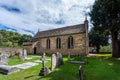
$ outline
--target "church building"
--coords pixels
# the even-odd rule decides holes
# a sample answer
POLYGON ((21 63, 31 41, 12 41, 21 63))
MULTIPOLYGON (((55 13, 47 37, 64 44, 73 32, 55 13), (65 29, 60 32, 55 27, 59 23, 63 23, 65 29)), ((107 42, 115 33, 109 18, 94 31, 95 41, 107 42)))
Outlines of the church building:
POLYGON ((83 24, 74 25, 60 28, 44 31, 38 31, 34 37, 33 37, 31 41, 24 44, 24 49, 26 49, 29 54, 42 54, 44 52, 47 54, 52 54, 58 52, 62 53, 64 55, 70 54, 73 55, 84 55, 88 54, 89 43, 87 42, 89 42, 88 35, 88 20, 86 19, 83 24))

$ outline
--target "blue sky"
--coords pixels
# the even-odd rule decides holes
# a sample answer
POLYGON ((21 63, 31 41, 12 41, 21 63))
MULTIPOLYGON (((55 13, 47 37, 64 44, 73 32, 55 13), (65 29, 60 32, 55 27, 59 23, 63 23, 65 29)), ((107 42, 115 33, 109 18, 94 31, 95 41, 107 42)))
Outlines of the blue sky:
MULTIPOLYGON (((51 29, 58 28, 66 26, 80 24, 84 22, 85 14, 85 12, 89 12, 95 0, 0 0, 0 29, 10 30, 18 32, 22 34, 29 34, 34 35, 38 30, 39 29, 41 31, 51 29)), ((90 17, 87 18, 90 19, 90 17)))

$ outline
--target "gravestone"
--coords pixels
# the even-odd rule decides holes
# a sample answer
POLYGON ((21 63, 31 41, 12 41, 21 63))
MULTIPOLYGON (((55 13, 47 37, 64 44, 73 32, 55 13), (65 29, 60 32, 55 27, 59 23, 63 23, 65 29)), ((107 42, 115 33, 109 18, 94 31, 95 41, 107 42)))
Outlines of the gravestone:
POLYGON ((2 53, 0 56, 0 64, 2 64, 7 65, 8 63, 8 55, 6 53, 2 53))
POLYGON ((57 66, 58 67, 62 65, 63 63, 63 61, 62 54, 58 52, 56 54, 57 66))
POLYGON ((0 65, 0 73, 7 74, 5 75, 11 74, 15 72, 18 72, 20 70, 18 68, 9 66, 7 65, 0 65))
POLYGON ((33 58, 28 58, 27 55, 27 50, 25 49, 24 48, 22 56, 24 60, 29 60, 33 58))
POLYGON ((45 57, 45 53, 43 53, 42 60, 42 69, 40 71, 39 76, 45 76, 49 74, 50 72, 50 71, 45 65, 46 58, 45 57))
POLYGON ((56 54, 52 54, 51 61, 51 70, 55 69, 55 68, 60 66, 63 65, 63 61, 62 54, 58 52, 56 54))
POLYGON ((45 59, 45 53, 43 53, 42 60, 42 64, 44 68, 45 66, 46 57, 45 59))
POLYGON ((59 53, 59 65, 63 65, 63 58, 61 53, 59 53))
POLYGON ((57 64, 56 62, 56 66, 57 68, 60 64, 60 56, 58 51, 56 54, 56 60, 57 64))
POLYGON ((24 61, 25 60, 23 55, 23 51, 21 49, 18 55, 18 56, 20 60, 20 61, 24 61))
POLYGON ((24 48, 23 53, 24 59, 27 59, 27 50, 25 49, 24 48))
POLYGON ((52 54, 51 61, 51 70, 55 69, 57 65, 57 59, 55 54, 52 54))
POLYGON ((70 61, 71 60, 70 53, 68 55, 68 61, 70 61))
POLYGON ((80 80, 84 80, 83 68, 81 65, 79 68, 79 74, 80 80))

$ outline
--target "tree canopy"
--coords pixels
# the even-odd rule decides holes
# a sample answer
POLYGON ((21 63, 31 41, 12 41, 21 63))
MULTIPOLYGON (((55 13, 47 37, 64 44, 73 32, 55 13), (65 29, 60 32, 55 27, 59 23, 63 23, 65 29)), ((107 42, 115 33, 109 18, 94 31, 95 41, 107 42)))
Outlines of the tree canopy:
POLYGON ((100 46, 104 46, 108 45, 108 41, 109 37, 104 34, 100 34, 98 31, 94 30, 94 29, 93 27, 89 33, 89 40, 90 46, 95 47, 96 47, 97 54, 98 52, 99 54, 100 46))
POLYGON ((18 47, 23 45, 23 43, 28 41, 31 40, 32 36, 30 35, 24 34, 22 35, 16 32, 8 31, 4 30, 0 30, 0 46, 14 47, 18 47))
POLYGON ((119 3, 120 5, 120 0, 96 0, 93 6, 93 8, 91 12, 90 11, 91 21, 95 29, 96 30, 100 32, 102 35, 103 33, 106 34, 111 35, 112 41, 112 56, 115 57, 120 57, 120 51, 119 53, 120 47, 120 42, 119 38, 120 30, 120 7, 119 3))

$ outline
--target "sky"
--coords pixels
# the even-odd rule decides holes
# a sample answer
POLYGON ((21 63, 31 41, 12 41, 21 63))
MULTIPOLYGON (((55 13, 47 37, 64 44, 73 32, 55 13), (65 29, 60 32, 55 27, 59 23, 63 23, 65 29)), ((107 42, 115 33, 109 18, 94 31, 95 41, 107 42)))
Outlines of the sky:
MULTIPOLYGON (((91 12, 90 11, 95 0, 0 0, 0 30, 3 29, 12 31, 17 32, 21 34, 29 34, 34 36, 36 34, 38 30, 41 31, 57 28, 73 25, 80 24, 84 23, 85 18, 85 14, 89 12, 91 12)), ((90 18, 88 15, 88 20, 90 20, 90 18)))

